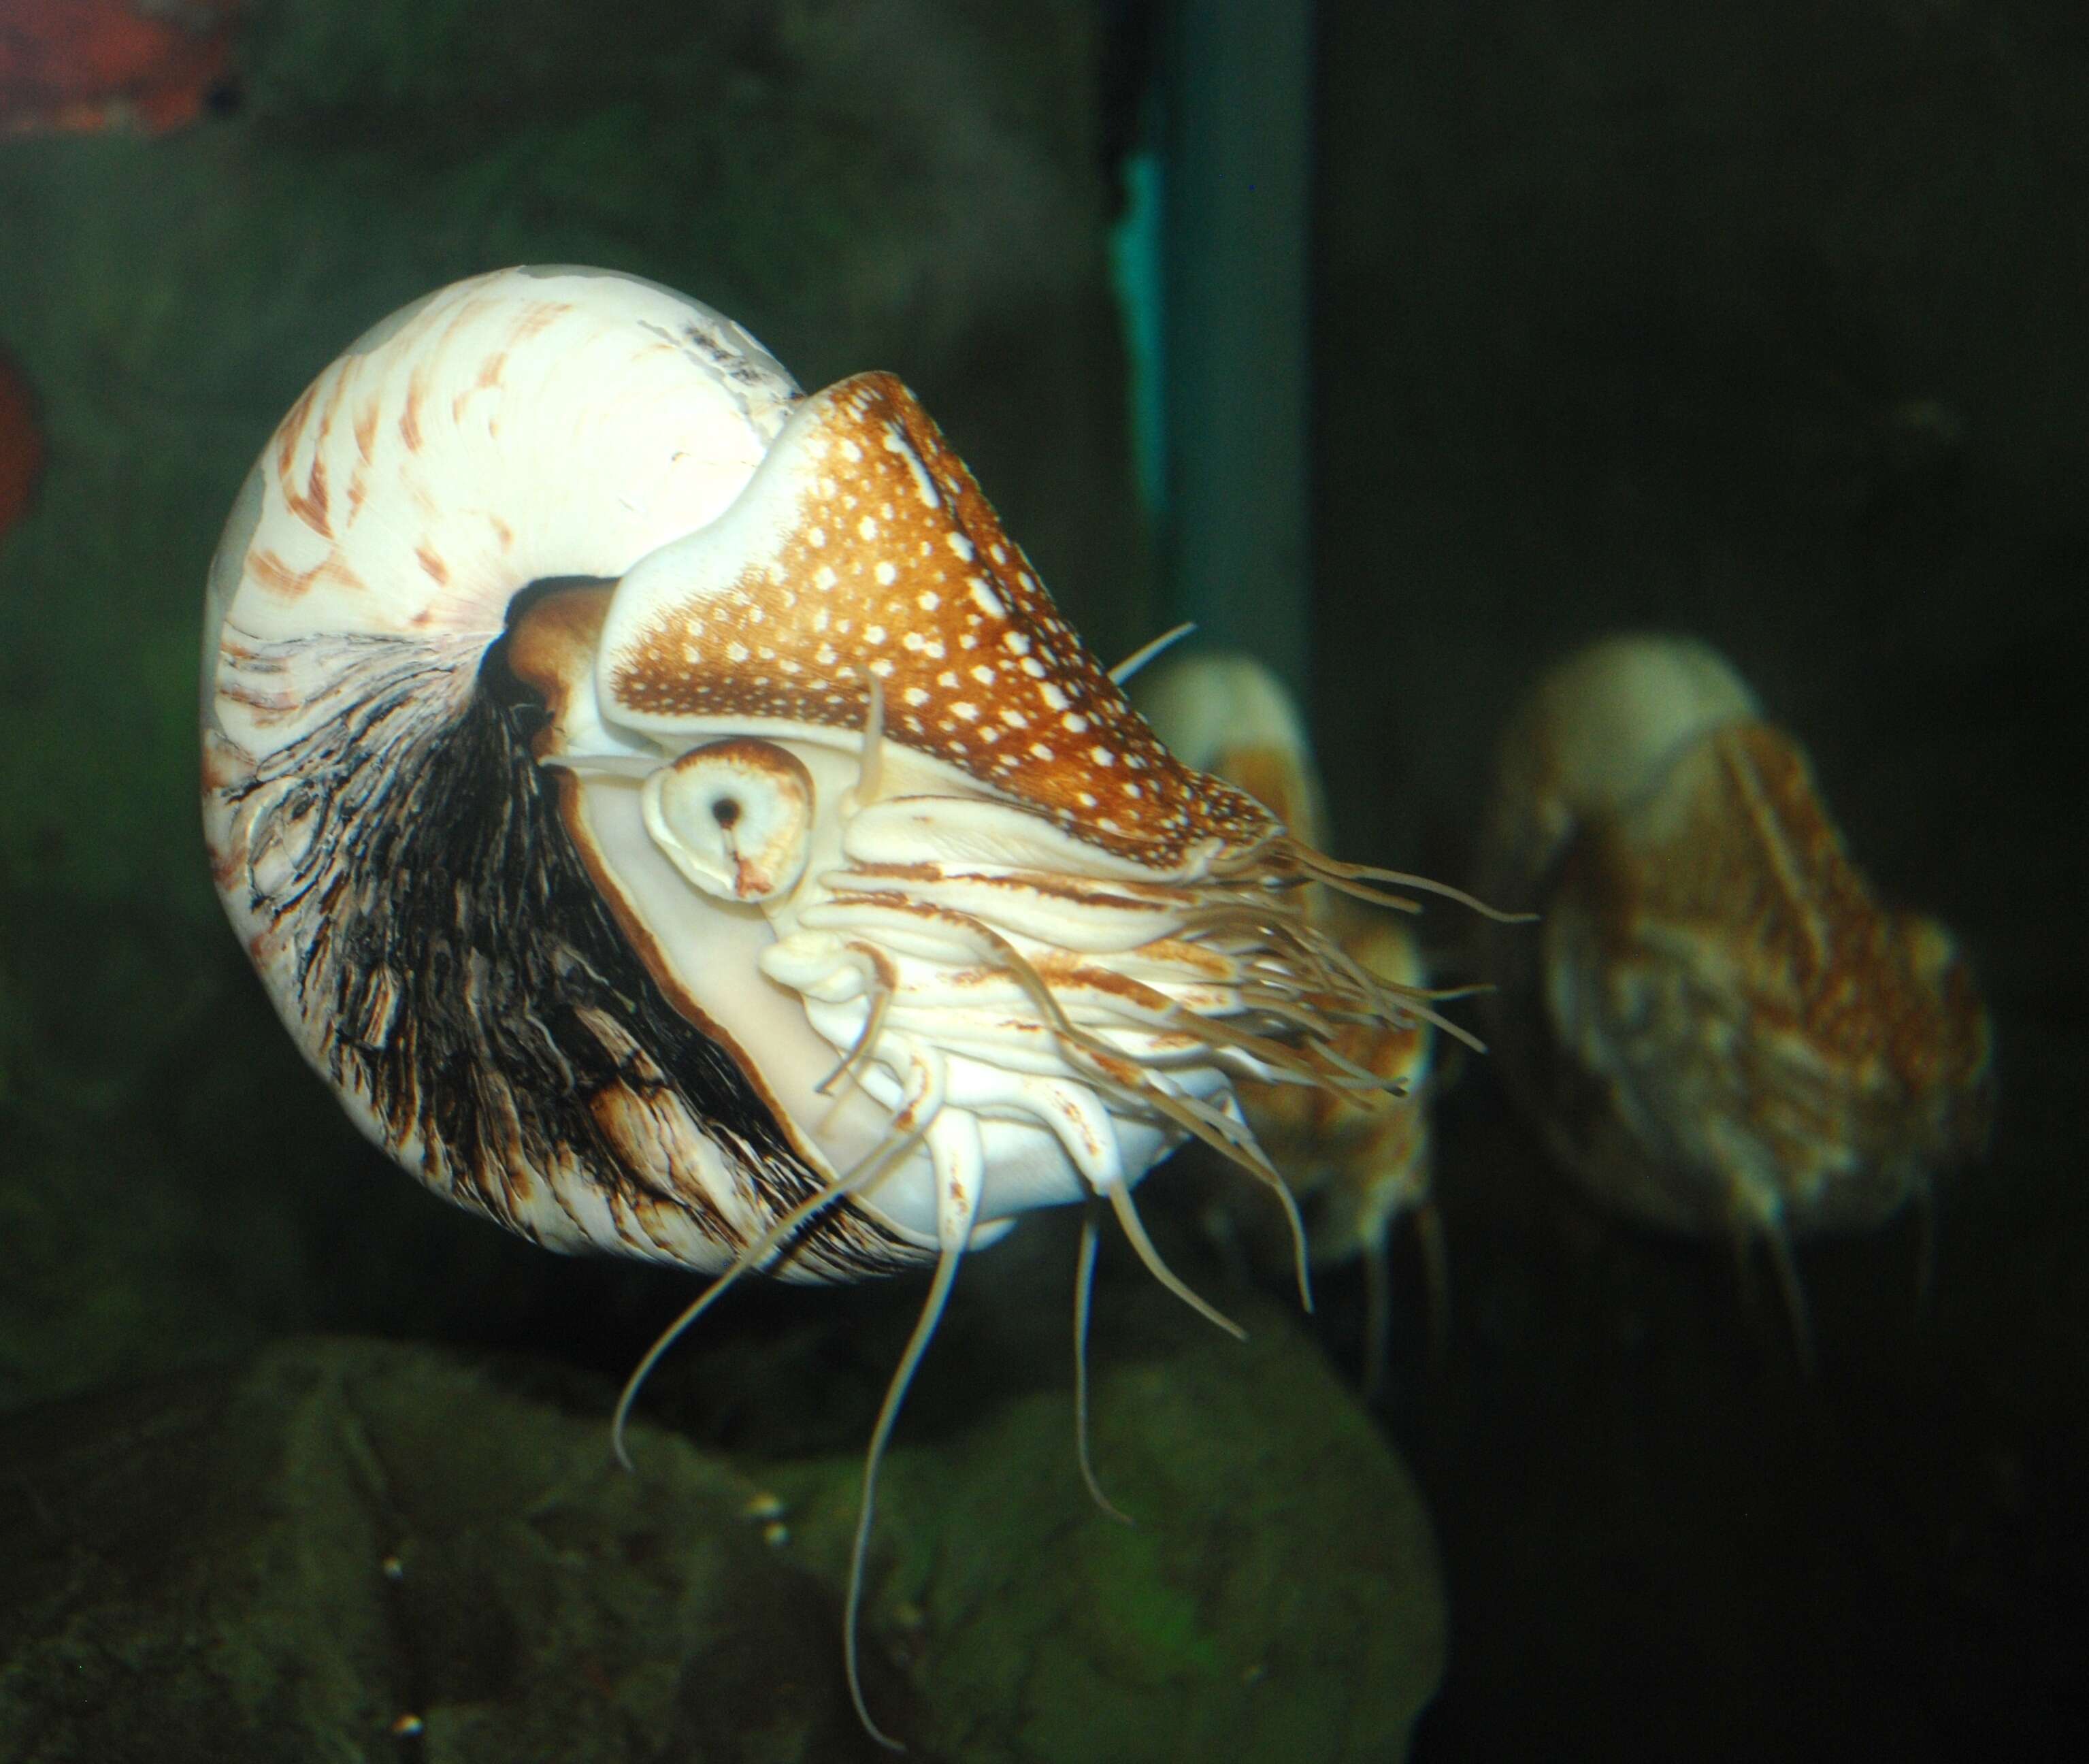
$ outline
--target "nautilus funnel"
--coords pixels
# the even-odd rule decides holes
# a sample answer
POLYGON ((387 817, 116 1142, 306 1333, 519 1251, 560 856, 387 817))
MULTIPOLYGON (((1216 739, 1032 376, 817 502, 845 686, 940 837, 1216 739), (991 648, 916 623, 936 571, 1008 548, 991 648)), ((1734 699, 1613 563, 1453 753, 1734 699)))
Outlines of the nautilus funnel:
POLYGON ((1790 1238, 1880 1224, 1942 1169, 1972 1156, 1986 1131, 1990 1030, 1969 968, 1947 933, 1931 920, 1883 904, 1850 858, 1798 741, 1764 719, 1749 689, 1718 654, 1687 639, 1633 636, 1602 642, 1563 661, 1540 680, 1502 740, 1481 878, 1500 900, 1542 912, 1541 935, 1491 937, 1496 1049, 1560 1160, 1602 1200, 1652 1225, 1784 1247, 1790 1238))

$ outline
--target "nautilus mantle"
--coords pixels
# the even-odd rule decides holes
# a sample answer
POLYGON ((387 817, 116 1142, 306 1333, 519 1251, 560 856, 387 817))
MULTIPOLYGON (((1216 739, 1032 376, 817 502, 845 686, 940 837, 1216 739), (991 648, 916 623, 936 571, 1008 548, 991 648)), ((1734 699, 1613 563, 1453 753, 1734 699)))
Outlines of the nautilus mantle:
POLYGON ((1275 1180, 1235 1101, 1236 1079, 1343 1087, 1363 1081, 1332 1048, 1341 1024, 1393 1008, 1392 994, 1335 956, 1300 906, 1315 857, 1248 796, 1173 757, 1069 628, 958 457, 899 380, 867 373, 809 397, 744 330, 697 303, 640 280, 596 271, 519 269, 451 285, 381 323, 322 372, 283 421, 242 489, 210 573, 203 696, 205 825, 218 889, 284 1023, 367 1135, 433 1189, 553 1248, 615 1251, 710 1271, 760 1261, 794 1279, 855 1279, 987 1241, 1024 1210, 1100 1195, 1118 1203, 1157 1158, 1193 1133, 1275 1180))
POLYGON ((1851 859, 1798 741, 1764 719, 1748 686, 1714 650, 1689 640, 1633 636, 1601 642, 1557 664, 1536 685, 1502 741, 1481 881, 1502 903, 1541 909, 1541 936, 1491 938, 1495 1048, 1560 1158, 1600 1199, 1648 1223, 1696 1234, 1769 1243, 1799 1316, 1786 1245, 1792 1236, 1875 1225, 1983 1142, 1988 1114, 1989 1027, 1967 961, 1934 921, 1883 904, 1851 859))

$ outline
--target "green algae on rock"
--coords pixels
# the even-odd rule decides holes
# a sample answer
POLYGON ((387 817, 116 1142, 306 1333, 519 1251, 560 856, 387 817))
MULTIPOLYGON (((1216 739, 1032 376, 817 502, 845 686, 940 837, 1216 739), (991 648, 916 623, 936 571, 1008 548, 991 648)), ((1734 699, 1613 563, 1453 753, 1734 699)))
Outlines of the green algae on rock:
MULTIPOLYGON (((826 1759, 879 1756, 854 1723, 835 1642, 860 1461, 854 1449, 779 1461, 707 1453, 658 1428, 636 1431, 634 1476, 611 1464, 600 1410, 548 1394, 561 1378, 510 1360, 474 1366, 423 1348, 310 1339, 274 1347, 239 1368, 38 1409, 1 1430, 0 1754, 26 1764, 149 1754, 161 1764, 397 1756, 395 1733, 414 1737, 426 1760, 826 1759)), ((904 1431, 889 1464, 865 1629, 868 1689, 918 1758, 984 1764, 1073 1758, 1371 1759, 1396 1756, 1441 1666, 1443 1616, 1426 1518, 1399 1463, 1282 1313, 1229 1293, 1255 1330, 1244 1349, 1130 1282, 1106 1294, 1101 1324, 1129 1357, 1101 1363, 1094 1388, 1096 1445, 1113 1494, 1140 1522, 1128 1530, 1093 1509, 1073 1468, 1066 1391, 1040 1372, 1013 1397, 939 1418, 927 1440, 904 1431)))

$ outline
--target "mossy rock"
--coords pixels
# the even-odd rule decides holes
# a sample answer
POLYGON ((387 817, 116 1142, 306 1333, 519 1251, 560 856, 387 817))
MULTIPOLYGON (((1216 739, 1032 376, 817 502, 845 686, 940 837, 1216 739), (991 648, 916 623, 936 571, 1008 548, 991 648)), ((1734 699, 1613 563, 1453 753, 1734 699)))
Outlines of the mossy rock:
MULTIPOLYGON (((861 1464, 855 1450, 787 1458, 706 1450, 656 1427, 634 1430, 635 1475, 616 1469, 606 1448, 607 1392, 568 1373, 515 1360, 470 1362, 427 1348, 318 1337, 283 1343, 234 1369, 34 1410, 0 1430, 0 1755, 24 1763, 348 1759, 765 1760, 882 1756, 856 1723, 843 1674, 840 1604, 861 1464)), ((1426 1519, 1401 1466, 1288 1318, 1243 1301, 1254 1340, 1239 1346, 1127 1285, 1108 1299, 1097 1323, 1137 1354, 1102 1359, 1094 1387, 1096 1449, 1113 1494, 1139 1522, 1123 1526, 1094 1509, 1074 1470, 1066 1390, 1019 1364, 998 1394, 953 1404, 950 1380, 886 1465, 863 1628, 865 1693, 880 1721, 929 1760, 1396 1758, 1439 1672, 1443 1622, 1426 1519)), ((964 1341, 958 1363, 1044 1332, 1034 1318, 964 1341)), ((987 1280, 963 1324, 1007 1295, 987 1280)))

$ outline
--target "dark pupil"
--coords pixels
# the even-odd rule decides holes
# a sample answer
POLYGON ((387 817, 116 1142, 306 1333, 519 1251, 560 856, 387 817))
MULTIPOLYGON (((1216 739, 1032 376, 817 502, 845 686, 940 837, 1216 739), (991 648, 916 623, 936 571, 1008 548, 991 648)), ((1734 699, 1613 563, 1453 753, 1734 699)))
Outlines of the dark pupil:
POLYGON ((740 816, 742 808, 737 800, 730 797, 722 796, 713 800, 710 809, 717 824, 723 829, 730 830, 736 825, 740 816))

